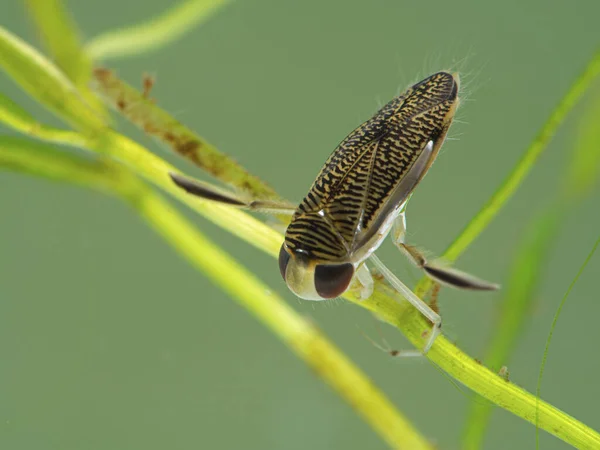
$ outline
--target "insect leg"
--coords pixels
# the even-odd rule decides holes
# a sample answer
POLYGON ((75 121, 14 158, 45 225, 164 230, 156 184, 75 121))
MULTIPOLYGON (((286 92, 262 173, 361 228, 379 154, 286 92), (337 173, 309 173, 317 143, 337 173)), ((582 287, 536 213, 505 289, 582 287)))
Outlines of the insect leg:
POLYGON ((373 278, 365 262, 358 269, 356 273, 356 279, 360 285, 360 299, 364 300, 368 298, 372 295, 374 288, 374 283, 373 278))
POLYGON ((427 275, 435 281, 450 286, 461 289, 486 291, 499 289, 499 285, 491 283, 459 270, 442 265, 443 264, 429 262, 423 253, 415 247, 404 243, 406 228, 405 208, 404 208, 395 220, 393 227, 393 231, 394 243, 398 249, 402 251, 413 264, 424 270, 427 275))
POLYGON ((208 183, 196 180, 171 172, 170 171, 169 175, 174 183, 182 189, 191 194, 204 199, 251 210, 272 214, 280 214, 291 215, 295 212, 296 207, 287 203, 268 200, 255 200, 247 201, 233 193, 228 192, 208 183))
POLYGON ((394 221, 393 226, 393 231, 394 243, 404 243, 406 232, 406 206, 407 202, 405 202, 403 206, 402 206, 398 215, 394 221))
POLYGON ((423 355, 420 351, 416 350, 403 350, 393 349, 384 337, 381 334, 382 344, 380 344, 374 340, 369 337, 366 333, 362 332, 363 336, 376 348, 386 353, 390 356, 395 358, 406 357, 422 357, 423 355))
POLYGON ((428 352, 437 337, 440 333, 441 323, 441 317, 435 312, 424 302, 418 297, 405 285, 381 262, 377 256, 371 255, 370 259, 374 264, 377 269, 384 277, 391 286, 395 289, 430 321, 432 322, 433 326, 429 339, 422 351, 424 355, 428 352))

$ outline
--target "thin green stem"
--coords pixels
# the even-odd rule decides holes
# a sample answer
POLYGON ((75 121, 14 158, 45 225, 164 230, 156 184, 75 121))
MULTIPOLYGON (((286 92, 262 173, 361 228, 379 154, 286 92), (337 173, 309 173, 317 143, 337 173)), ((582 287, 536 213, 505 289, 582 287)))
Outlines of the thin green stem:
POLYGON ((66 8, 62 0, 26 0, 29 12, 40 33, 42 40, 56 64, 76 85, 83 86, 88 82, 92 66, 90 58, 84 52, 76 25, 66 8))
POLYGON ((0 138, 0 166, 14 170, 74 183, 105 192, 116 194, 130 203, 147 222, 190 262, 267 326, 351 405, 393 448, 415 450, 433 448, 370 380, 321 333, 311 324, 303 319, 278 296, 251 273, 197 230, 172 207, 128 171, 115 164, 104 162, 89 162, 73 156, 59 153, 52 148, 20 139, 0 138))
MULTIPOLYGON (((596 251, 600 243, 600 235, 596 241, 593 247, 589 253, 566 291, 554 316, 544 350, 540 371, 537 382, 536 393, 536 413, 535 417, 536 433, 536 448, 539 448, 539 424, 541 412, 539 406, 541 390, 541 385, 543 373, 547 360, 550 345, 557 322, 568 297, 584 270, 596 251)), ((592 449, 597 447, 588 447, 592 449)))
MULTIPOLYGON (((506 291, 499 303, 497 315, 498 319, 494 327, 494 333, 484 360, 486 366, 497 371, 504 365, 515 347, 529 317, 539 284, 540 278, 553 242, 560 229, 563 217, 561 213, 552 207, 529 225, 526 235, 519 246, 517 255, 511 265, 511 271, 506 291)), ((462 449, 467 450, 475 450, 481 447, 494 405, 487 402, 482 402, 480 397, 475 394, 471 402, 471 406, 463 436, 463 442, 462 449)))
POLYGON ((92 107, 99 116, 106 120, 106 111, 102 104, 89 88, 89 82, 91 75, 92 63, 90 58, 86 53, 80 40, 80 33, 64 2, 60 0, 25 0, 30 14, 41 36, 42 40, 56 64, 60 69, 76 86, 88 105, 92 107))
POLYGON ((26 111, 7 97, 0 93, 0 121, 24 134, 43 140, 56 143, 77 147, 84 148, 86 144, 85 138, 79 133, 69 130, 60 129, 40 124, 26 111))
POLYGON ((156 50, 176 40, 196 26, 207 20, 227 4, 229 0, 187 0, 166 11, 157 17, 142 23, 124 28, 103 33, 90 41, 86 47, 89 54, 96 60, 115 58, 122 58, 137 55, 156 50))
POLYGON ((487 226, 500 210, 512 196, 532 169, 535 163, 565 118, 600 72, 600 52, 597 52, 578 79, 573 83, 568 91, 553 111, 530 146, 499 188, 453 242, 443 255, 446 260, 453 261, 464 252, 464 251, 487 226))
MULTIPOLYGON (((444 253, 443 258, 450 262, 455 261, 482 232, 514 194, 525 178, 533 168, 536 162, 565 118, 600 72, 600 51, 598 51, 552 112, 538 133, 534 140, 498 189, 461 232, 444 253)), ((415 293, 421 296, 431 288, 433 282, 428 278, 423 277, 415 288, 415 293)))

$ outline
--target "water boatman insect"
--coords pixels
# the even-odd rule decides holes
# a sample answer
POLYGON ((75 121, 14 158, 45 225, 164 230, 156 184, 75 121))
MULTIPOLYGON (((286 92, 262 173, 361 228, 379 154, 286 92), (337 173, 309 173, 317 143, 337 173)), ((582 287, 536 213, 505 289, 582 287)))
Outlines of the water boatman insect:
POLYGON ((348 290, 354 279, 361 285, 361 298, 368 298, 373 290, 373 279, 366 263, 367 259, 388 282, 432 323, 433 327, 422 353, 429 350, 440 330, 441 317, 399 280, 374 254, 388 234, 392 232, 394 244, 414 263, 435 281, 461 289, 492 290, 498 287, 461 271, 428 261, 418 249, 404 242, 406 231, 406 205, 411 195, 438 155, 459 104, 458 92, 459 80, 456 74, 440 71, 414 85, 392 100, 367 121, 350 133, 329 157, 306 196, 298 206, 265 200, 248 201, 207 184, 171 173, 172 180, 187 192, 206 199, 263 212, 292 215, 279 256, 279 270, 288 287, 299 297, 309 300, 324 300, 338 297, 348 290))

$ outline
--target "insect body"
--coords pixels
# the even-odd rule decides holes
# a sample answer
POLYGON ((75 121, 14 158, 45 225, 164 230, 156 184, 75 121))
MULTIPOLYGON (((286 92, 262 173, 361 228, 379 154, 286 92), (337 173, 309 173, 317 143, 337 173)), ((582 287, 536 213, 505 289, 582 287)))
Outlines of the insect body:
POLYGON ((173 174, 174 182, 187 191, 201 197, 256 210, 292 214, 279 255, 280 272, 288 287, 299 297, 310 300, 320 300, 338 297, 348 290, 353 280, 358 280, 362 288, 362 298, 369 297, 373 288, 373 281, 365 261, 370 260, 391 285, 424 314, 435 325, 423 352, 428 350, 439 331, 441 318, 388 270, 373 253, 393 229, 394 243, 418 266, 437 281, 460 288, 480 290, 490 290, 498 287, 456 270, 430 263, 417 249, 404 243, 406 224, 406 205, 413 191, 433 163, 445 138, 459 103, 458 93, 459 81, 456 75, 446 72, 439 72, 416 84, 387 104, 370 119, 347 136, 329 157, 306 196, 297 208, 272 202, 259 200, 248 202, 204 184, 173 174))

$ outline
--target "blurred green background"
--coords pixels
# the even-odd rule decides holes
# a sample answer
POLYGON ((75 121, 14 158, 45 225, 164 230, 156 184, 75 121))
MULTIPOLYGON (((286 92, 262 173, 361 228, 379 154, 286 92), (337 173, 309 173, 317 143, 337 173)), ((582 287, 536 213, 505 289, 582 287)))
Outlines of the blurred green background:
MULTIPOLYGON (((358 416, 258 322, 200 275, 120 201, 74 187, 0 172, 0 449, 213 448, 288 449, 378 449, 386 446, 358 416)), ((158 77, 153 95, 162 106, 291 199, 300 200, 333 147, 352 129, 410 83, 434 71, 450 67, 461 71, 466 99, 436 165, 412 199, 408 215, 409 240, 439 255, 502 181, 600 43, 600 3, 593 1, 418 2, 373 0, 369 2, 256 0, 234 2, 205 24, 159 52, 107 63, 125 79, 139 86, 144 71, 158 77)), ((200 227, 319 326, 370 375, 404 413, 442 449, 458 449, 471 397, 466 389, 458 388, 426 360, 395 360, 375 348, 361 333, 381 341, 381 333, 397 348, 410 348, 400 334, 362 310, 342 301, 315 303, 299 301, 287 290, 272 259, 199 218, 193 217, 200 227)), ((556 330, 543 383, 543 398, 594 428, 600 428, 597 344, 600 339, 597 283, 600 255, 593 259, 571 295, 556 330)), ((600 93, 598 82, 570 116, 516 196, 461 259, 458 267, 504 284, 526 225, 551 201, 577 134, 578 117, 600 93)), ((551 253, 525 334, 508 363, 512 381, 532 391, 535 387, 543 348, 555 308, 598 235, 600 189, 571 214, 551 253)), ((482 358, 502 294, 471 294, 444 289, 441 299, 445 333, 472 356, 482 358)), ((156 0, 69 1, 84 38, 158 14, 171 2, 156 0)), ((484 445, 486 449, 533 448, 535 427, 497 408, 484 445)), ((39 47, 36 33, 21 1, 3 0, 0 6, 0 24, 39 47)), ((389 242, 379 251, 383 259, 411 285, 419 277, 389 242)), ((0 89, 48 123, 58 123, 1 74, 0 89)), ((119 127, 193 175, 202 173, 122 122, 119 127)), ((542 432, 541 449, 567 448, 560 441, 542 432)))

